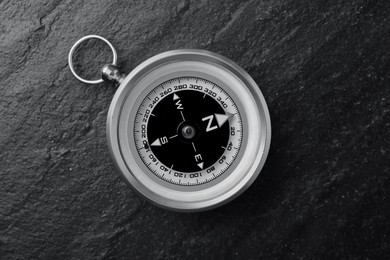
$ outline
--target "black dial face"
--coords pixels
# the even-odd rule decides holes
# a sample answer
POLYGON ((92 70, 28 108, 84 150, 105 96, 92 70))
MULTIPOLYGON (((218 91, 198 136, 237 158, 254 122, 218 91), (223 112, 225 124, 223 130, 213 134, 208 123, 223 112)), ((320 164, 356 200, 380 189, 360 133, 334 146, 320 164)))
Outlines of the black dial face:
POLYGON ((158 103, 153 110, 153 115, 149 118, 147 135, 151 149, 155 156, 165 165, 167 165, 174 170, 187 173, 195 172, 213 165, 222 155, 229 140, 229 128, 228 117, 222 107, 211 97, 195 90, 184 90, 179 93, 174 93, 169 95, 158 103), (215 114, 227 119, 219 126, 215 118, 215 114), (199 158, 195 158, 196 154, 200 154, 199 158), (202 161, 202 167, 197 165, 202 161))
POLYGON ((195 185, 208 182, 224 173, 234 161, 241 145, 242 135, 242 125, 240 115, 236 105, 231 97, 221 88, 212 82, 204 79, 193 77, 182 77, 169 80, 159 85, 148 94, 141 104, 136 117, 134 127, 134 136, 137 149, 144 164, 157 176, 171 183, 182 185, 195 185))

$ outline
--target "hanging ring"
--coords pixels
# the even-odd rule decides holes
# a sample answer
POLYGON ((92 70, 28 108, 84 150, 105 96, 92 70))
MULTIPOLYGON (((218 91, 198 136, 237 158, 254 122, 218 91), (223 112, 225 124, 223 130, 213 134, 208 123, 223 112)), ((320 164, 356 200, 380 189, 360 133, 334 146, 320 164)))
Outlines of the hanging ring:
POLYGON ((117 65, 117 53, 115 49, 111 43, 106 39, 100 36, 96 35, 87 35, 78 40, 72 47, 69 53, 68 57, 68 61, 69 67, 71 71, 76 78, 82 82, 89 84, 98 84, 103 82, 103 79, 91 80, 87 80, 80 77, 76 72, 73 65, 73 55, 77 47, 83 42, 89 39, 98 39, 103 41, 109 46, 111 50, 113 55, 113 59, 112 63, 113 65, 117 65))

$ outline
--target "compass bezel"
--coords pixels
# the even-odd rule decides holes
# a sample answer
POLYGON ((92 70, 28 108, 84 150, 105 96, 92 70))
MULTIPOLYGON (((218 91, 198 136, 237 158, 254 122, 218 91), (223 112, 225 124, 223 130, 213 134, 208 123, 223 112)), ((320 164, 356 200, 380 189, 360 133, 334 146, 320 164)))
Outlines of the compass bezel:
POLYGON ((107 137, 110 150, 116 164, 128 184, 141 195, 158 206, 177 211, 201 211, 219 206, 235 198, 250 186, 259 174, 265 162, 269 149, 271 137, 271 126, 269 113, 264 97, 254 80, 240 67, 232 61, 224 57, 208 51, 183 49, 161 53, 147 60, 135 68, 121 83, 112 101, 107 118, 107 137), (134 116, 131 111, 137 110, 136 101, 144 98, 149 89, 142 89, 142 82, 147 75, 152 78, 153 72, 161 73, 164 68, 174 67, 170 69, 175 71, 175 65, 185 62, 189 64, 197 64, 193 69, 183 66, 176 67, 177 72, 170 71, 165 75, 156 75, 160 80, 177 75, 191 74, 187 76, 200 75, 211 81, 224 82, 213 76, 209 70, 200 69, 204 67, 211 68, 221 71, 235 80, 241 89, 237 91, 227 90, 228 93, 239 107, 244 126, 243 139, 239 156, 231 167, 230 172, 221 178, 217 178, 215 182, 196 190, 192 189, 182 188, 176 190, 170 189, 169 185, 161 185, 147 175, 137 152, 132 150, 131 145, 132 140, 128 132, 130 127, 129 123, 134 116))

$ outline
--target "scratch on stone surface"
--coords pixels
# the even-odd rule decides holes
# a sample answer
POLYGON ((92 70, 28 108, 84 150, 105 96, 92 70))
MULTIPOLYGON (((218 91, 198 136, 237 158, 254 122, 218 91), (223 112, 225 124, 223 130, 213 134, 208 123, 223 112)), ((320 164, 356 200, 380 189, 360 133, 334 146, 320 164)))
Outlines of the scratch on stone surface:
POLYGON ((238 20, 245 9, 251 2, 252 1, 248 2, 239 8, 234 12, 232 14, 230 19, 225 26, 218 31, 214 34, 213 42, 219 39, 222 35, 224 33, 230 28, 231 28, 234 23, 238 20))
POLYGON ((43 25, 43 20, 47 17, 52 13, 53 13, 54 10, 60 5, 61 1, 57 0, 56 2, 55 0, 53 7, 48 10, 47 11, 47 12, 40 17, 39 18, 39 22, 40 26, 44 26, 45 27, 44 23, 43 25))
POLYGON ((288 31, 286 35, 285 35, 279 40, 275 46, 276 46, 280 45, 286 41, 290 40, 296 33, 301 27, 301 25, 299 25, 295 27, 288 31))
POLYGON ((44 25, 44 20, 49 16, 57 9, 62 5, 60 5, 61 1, 57 1, 49 11, 39 18, 39 21, 40 27, 35 30, 37 30, 41 29, 43 26, 45 33, 46 31, 45 36, 46 37, 50 34, 52 25, 56 22, 59 18, 58 14, 55 14, 53 19, 51 19, 47 25, 45 23, 44 25), (46 28, 47 26, 47 30, 46 28))
POLYGON ((187 12, 189 10, 190 6, 190 1, 188 0, 186 0, 182 2, 177 6, 178 8, 178 10, 177 15, 180 16, 187 12))

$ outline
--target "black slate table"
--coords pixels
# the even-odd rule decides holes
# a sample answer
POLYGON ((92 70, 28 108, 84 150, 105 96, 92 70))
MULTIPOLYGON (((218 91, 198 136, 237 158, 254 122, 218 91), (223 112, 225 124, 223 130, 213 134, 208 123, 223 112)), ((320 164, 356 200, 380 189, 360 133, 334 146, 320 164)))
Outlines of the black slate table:
MULTIPOLYGON (((12 1, 2 0, 0 7, 0 259, 384 259, 390 256, 390 4, 386 0, 323 1, 304 0, 266 1, 66 1, 12 1), (105 128, 106 114, 115 89, 108 84, 92 86, 80 83, 70 73, 67 62, 68 51, 76 40, 88 34, 97 34, 108 38, 118 50, 120 67, 126 72, 153 55, 176 48, 197 48, 211 50, 236 61, 256 80, 268 103, 273 127, 272 144, 267 162, 258 179, 242 196, 225 206, 208 212, 187 214, 170 212, 151 205, 134 194, 124 182, 113 164, 106 145, 105 128)), ((83 76, 94 77, 102 64, 111 59, 109 50, 101 42, 89 41, 77 53, 77 69, 83 76)))

